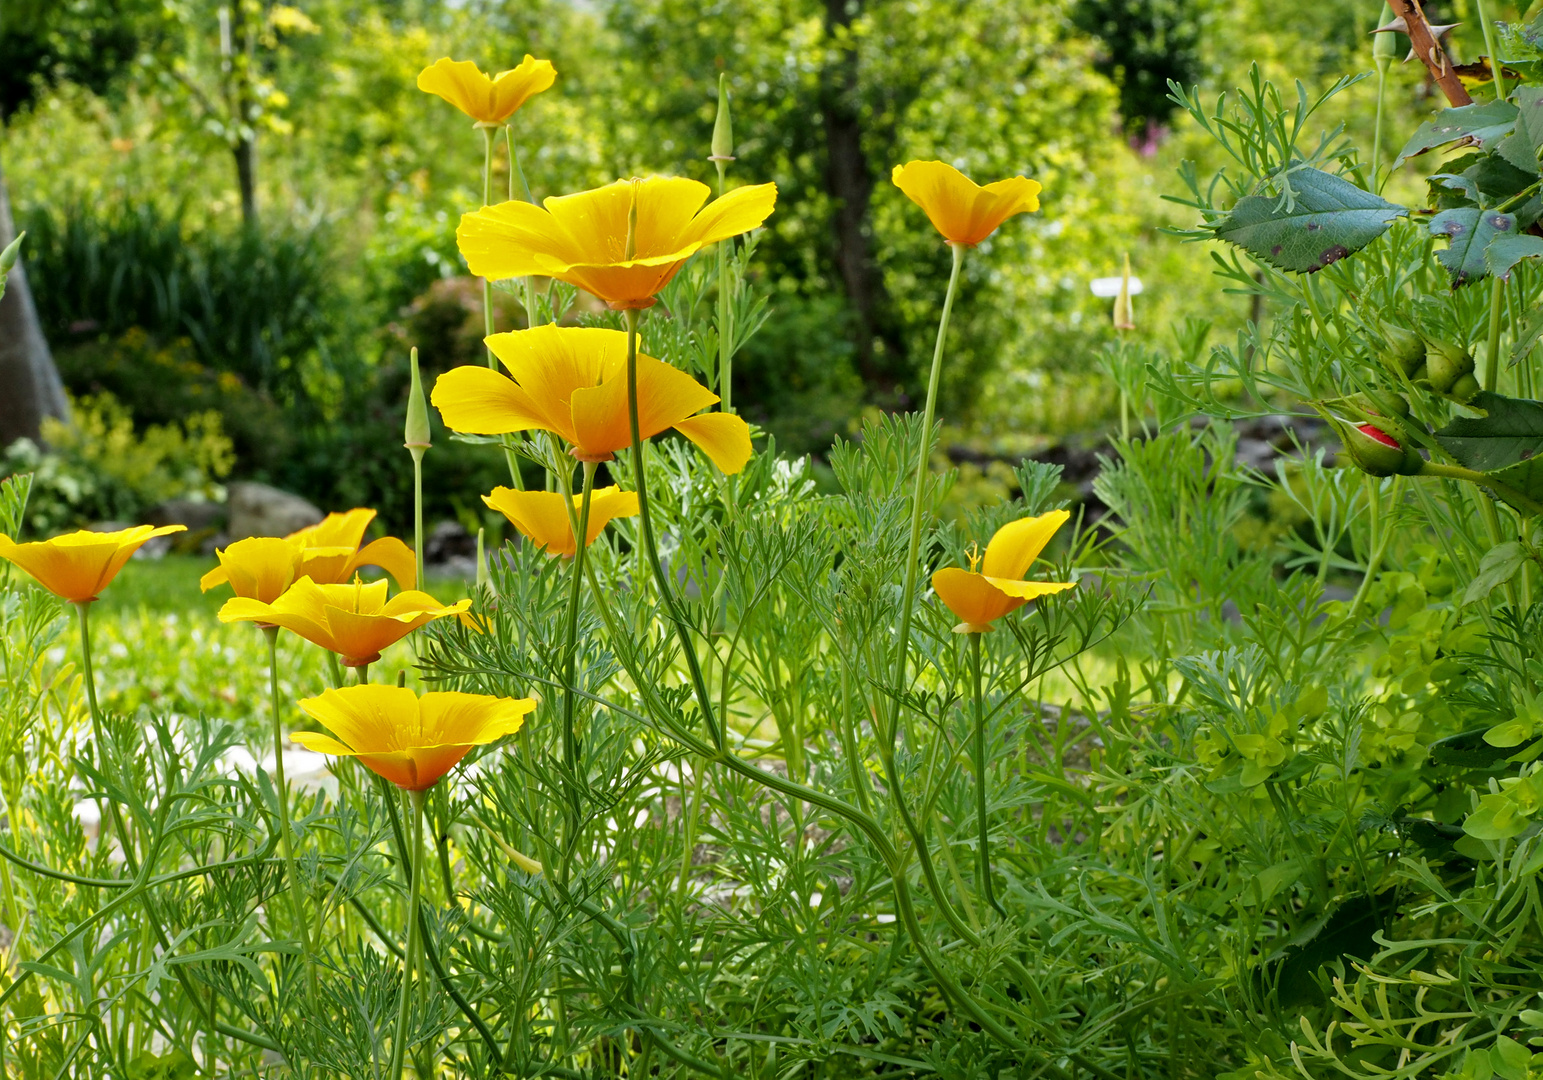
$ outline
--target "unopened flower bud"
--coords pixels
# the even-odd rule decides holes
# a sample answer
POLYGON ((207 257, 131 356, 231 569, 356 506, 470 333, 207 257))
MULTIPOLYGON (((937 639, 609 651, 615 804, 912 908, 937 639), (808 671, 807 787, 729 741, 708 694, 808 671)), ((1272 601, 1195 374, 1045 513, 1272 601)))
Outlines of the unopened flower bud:
POLYGON ((717 162, 726 162, 734 160, 733 152, 734 144, 726 73, 720 73, 717 111, 711 145, 711 155, 709 160, 717 162))
POLYGON ((1127 252, 1124 257, 1123 271, 1120 288, 1115 300, 1113 311, 1113 325, 1116 330, 1127 331, 1135 329, 1133 306, 1131 296, 1131 272, 1129 256, 1127 252))
POLYGON ((410 351, 410 363, 411 379, 404 431, 404 445, 410 449, 425 450, 431 446, 431 432, 427 404, 422 384, 416 346, 410 351))
POLYGON ((1460 375, 1445 396, 1461 404, 1467 404, 1482 390, 1481 384, 1471 372, 1460 375))
POLYGON ((23 231, 15 237, 15 239, 0 252, 0 278, 4 277, 13 269, 19 258, 20 251, 27 232, 23 231))
MULTIPOLYGON (((1374 63, 1379 72, 1385 73, 1393 61, 1397 58, 1400 48, 1395 33, 1391 30, 1382 30, 1381 32, 1373 31, 1373 55, 1374 63)), ((1395 22, 1395 16, 1389 5, 1385 4, 1378 27, 1388 27, 1395 22)))
POLYGON ((1380 326, 1381 333, 1386 345, 1384 354, 1393 366, 1406 377, 1413 377, 1417 369, 1426 361, 1426 343, 1413 331, 1393 323, 1382 322, 1380 326))
POLYGON ((0 253, 0 297, 4 296, 6 278, 17 262, 24 237, 26 234, 24 230, 8 245, 0 253))
POLYGON ((1416 475, 1420 470, 1424 462, 1419 453, 1411 448, 1402 446, 1396 438, 1371 423, 1356 425, 1336 422, 1346 455, 1357 468, 1371 476, 1416 475))
POLYGON ((1461 377, 1472 373, 1475 365, 1472 355, 1460 347, 1444 341, 1436 340, 1428 343, 1425 358, 1425 375, 1423 381, 1434 391, 1441 394, 1449 394, 1461 377))

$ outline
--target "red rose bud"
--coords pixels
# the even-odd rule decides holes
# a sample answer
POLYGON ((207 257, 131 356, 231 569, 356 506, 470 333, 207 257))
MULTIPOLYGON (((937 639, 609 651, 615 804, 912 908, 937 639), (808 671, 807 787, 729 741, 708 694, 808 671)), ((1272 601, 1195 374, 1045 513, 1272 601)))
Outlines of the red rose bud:
POLYGON ((1391 436, 1369 423, 1358 425, 1357 430, 1387 446, 1397 449, 1401 449, 1400 443, 1391 436))
POLYGON ((1345 454, 1356 467, 1371 476, 1414 475, 1419 472, 1424 461, 1415 449, 1402 446, 1397 439, 1370 423, 1353 426, 1338 420, 1335 425, 1339 432, 1344 446, 1345 454))

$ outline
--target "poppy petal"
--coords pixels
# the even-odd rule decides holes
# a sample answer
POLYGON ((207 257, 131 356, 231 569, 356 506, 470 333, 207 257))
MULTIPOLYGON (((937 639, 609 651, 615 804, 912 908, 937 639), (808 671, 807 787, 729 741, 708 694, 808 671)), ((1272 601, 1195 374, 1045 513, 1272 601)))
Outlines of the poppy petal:
POLYGON ((397 582, 399 588, 411 590, 417 587, 416 556, 413 550, 400 539, 393 537, 384 537, 365 546, 351 559, 346 573, 348 577, 361 566, 374 566, 383 569, 397 582))
POLYGON ((994 534, 987 547, 981 566, 982 573, 989 577, 1017 580, 1023 578, 1051 538, 1069 519, 1070 514, 1064 509, 1049 512, 1035 517, 1016 520, 1005 525, 994 534))
POLYGON ((955 567, 937 570, 932 579, 933 588, 939 598, 963 623, 978 627, 986 627, 995 620, 1024 604, 1026 600, 1007 595, 983 576, 955 567))
POLYGON ((777 188, 774 182, 738 188, 713 201, 695 217, 681 235, 683 240, 705 245, 747 232, 762 225, 775 208, 777 188))
POLYGON ((439 96, 473 119, 495 123, 499 118, 492 116, 491 101, 491 81, 472 61, 454 61, 445 56, 422 71, 417 78, 417 87, 422 91, 439 96))
POLYGON ((732 475, 741 471, 752 455, 753 451, 748 424, 737 415, 718 412, 697 415, 677 422, 674 427, 700 448, 722 472, 732 475))
POLYGON ((438 376, 430 400, 440 412, 445 424, 454 431, 477 434, 500 434, 545 427, 541 412, 515 382, 499 372, 476 365, 464 365, 438 376))

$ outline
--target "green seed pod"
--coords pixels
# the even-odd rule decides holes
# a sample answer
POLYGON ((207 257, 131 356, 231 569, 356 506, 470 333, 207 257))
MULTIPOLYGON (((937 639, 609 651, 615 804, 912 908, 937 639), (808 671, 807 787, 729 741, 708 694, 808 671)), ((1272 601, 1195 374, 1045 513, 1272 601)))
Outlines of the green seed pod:
POLYGON ((427 449, 431 444, 431 432, 428 411, 419 369, 417 350, 415 346, 410 353, 411 382, 404 431, 404 445, 410 449, 427 449))

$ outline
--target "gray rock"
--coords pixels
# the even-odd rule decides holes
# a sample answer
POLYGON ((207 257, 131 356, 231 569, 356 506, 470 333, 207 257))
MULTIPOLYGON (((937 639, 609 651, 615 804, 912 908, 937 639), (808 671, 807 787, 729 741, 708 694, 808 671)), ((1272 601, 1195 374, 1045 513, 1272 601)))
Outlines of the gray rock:
POLYGON ((197 533, 216 528, 226 517, 227 511, 225 505, 206 501, 186 499, 171 499, 152 508, 143 515, 142 522, 157 527, 179 524, 184 525, 189 533, 197 533))
POLYGON ((318 523, 324 518, 322 512, 303 498, 265 484, 250 482, 239 482, 228 485, 228 505, 229 516, 227 532, 232 542, 254 536, 283 536, 318 523))

